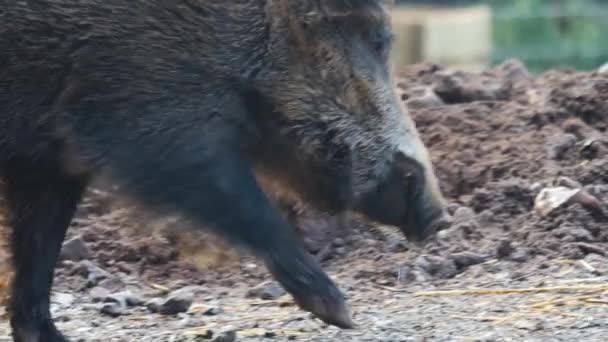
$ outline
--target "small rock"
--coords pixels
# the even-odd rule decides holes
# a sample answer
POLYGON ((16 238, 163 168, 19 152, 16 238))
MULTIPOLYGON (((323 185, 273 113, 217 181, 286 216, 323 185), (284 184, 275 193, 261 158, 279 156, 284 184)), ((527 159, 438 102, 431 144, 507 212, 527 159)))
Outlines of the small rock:
POLYGON ((583 145, 580 150, 580 153, 582 157, 589 160, 597 158, 600 153, 602 150, 602 146, 600 141, 596 139, 587 139, 583 144, 583 145))
POLYGON ((265 300, 275 300, 286 294, 285 289, 276 282, 270 281, 272 282, 266 282, 259 285, 251 289, 247 293, 247 298, 259 298, 265 300))
POLYGON ((60 254, 60 260, 80 261, 89 258, 90 254, 87 246, 81 237, 75 237, 70 240, 66 241, 63 245, 60 254))
POLYGON ((235 328, 229 326, 224 328, 214 337, 212 341, 215 342, 232 342, 236 341, 237 336, 236 332, 237 332, 235 328))
POLYGON ((75 300, 75 296, 71 294, 68 293, 64 293, 54 292, 51 298, 51 302, 58 305, 65 307, 68 307, 72 305, 72 304, 75 300))
POLYGON ((205 329, 204 331, 197 332, 194 341, 199 341, 210 340, 212 339, 214 334, 213 330, 209 329, 205 329))
POLYGON ((160 312, 162 306, 164 302, 165 301, 161 298, 153 298, 149 300, 144 304, 150 311, 155 313, 160 312))
POLYGON ((162 303, 160 307, 159 312, 166 315, 171 315, 187 311, 190 307, 193 301, 194 297, 193 293, 189 291, 183 291, 178 290, 171 293, 162 303))
POLYGON ((575 146, 577 141, 577 137, 573 134, 569 133, 562 134, 556 135, 550 137, 547 141, 547 154, 549 159, 558 160, 562 159, 566 151, 575 146))
POLYGON ((110 292, 106 289, 102 287, 98 286, 95 286, 97 287, 93 287, 89 292, 89 295, 94 303, 104 301, 110 294, 110 292))
POLYGON ((573 189, 580 188, 582 187, 581 183, 578 182, 568 177, 564 176, 560 176, 557 180, 557 184, 558 186, 562 186, 573 189))
POLYGON ((577 321, 572 327, 572 328, 577 329, 589 329, 595 327, 599 327, 603 325, 605 325, 605 323, 600 321, 599 319, 592 317, 582 317, 581 319, 577 320, 577 321))
POLYGON ((451 258, 454 262, 458 268, 463 268, 482 263, 489 258, 487 257, 489 256, 474 253, 472 252, 464 252, 460 253, 451 254, 451 258))
POLYGON ((205 309, 204 315, 211 316, 219 315, 219 314, 223 313, 223 309, 221 307, 217 307, 213 306, 215 307, 209 307, 206 311, 205 309))
POLYGON ((606 63, 604 64, 598 68, 598 72, 602 74, 608 74, 608 63, 606 63))
POLYGON ((543 186, 540 182, 535 182, 530 185, 530 191, 535 194, 537 194, 542 190, 543 186))
POLYGON ((476 218, 476 214, 474 210, 468 207, 459 207, 451 218, 451 226, 449 229, 445 229, 439 232, 439 233, 443 232, 447 235, 451 235, 455 236, 457 234, 463 238, 467 238, 474 234, 477 234, 479 230, 479 224, 476 218))
POLYGON ((403 266, 398 269, 397 274, 397 281, 401 284, 407 284, 412 282, 416 280, 416 275, 413 271, 411 267, 407 266, 403 266))
POLYGON ((86 285, 88 287, 92 287, 97 285, 101 281, 105 279, 109 276, 109 273, 93 263, 88 260, 83 260, 75 264, 74 264, 72 273, 80 275, 87 278, 86 285))
POLYGON ((126 285, 122 278, 117 276, 110 276, 112 277, 107 277, 99 282, 98 285, 102 287, 107 289, 112 292, 119 291, 125 287, 126 285))
POLYGON ((514 325, 516 328, 524 330, 535 331, 542 330, 544 327, 541 321, 535 321, 524 319, 520 319, 515 322, 514 325))
POLYGON ((478 337, 473 339, 474 342, 494 342, 499 341, 499 336, 494 332, 488 332, 478 337))
MULTIPOLYGON (((552 232, 555 236, 559 238, 566 237, 571 237, 573 241, 571 242, 590 242, 594 240, 594 238, 590 232, 586 229, 572 226, 564 226, 564 227, 557 229, 552 232)), ((563 240, 566 241, 568 240, 563 240)))
POLYGON ((144 301, 138 296, 134 294, 130 291, 123 291, 106 296, 104 300, 106 302, 114 302, 119 304, 123 307, 132 306, 138 306, 144 304, 144 301))
POLYGON ((179 329, 182 329, 195 326, 196 323, 193 323, 191 318, 189 314, 183 313, 181 313, 176 316, 180 319, 179 320, 175 322, 175 327, 179 329))
POLYGON ((248 263, 243 266, 243 267, 248 270, 254 270, 258 268, 258 265, 254 263, 248 263))
POLYGON ((453 260, 452 260, 437 256, 421 255, 416 260, 415 265, 421 269, 434 276, 443 279, 450 278, 454 276, 459 273, 459 272, 453 260))
POLYGON ((498 245, 496 251, 496 255, 498 259, 505 259, 509 257, 515 250, 516 249, 512 246, 511 241, 507 240, 501 240, 498 245))
POLYGON ((515 262, 525 262, 529 260, 532 256, 532 254, 530 250, 526 248, 517 248, 509 257, 508 259, 515 262))
POLYGON ((472 220, 474 220, 476 215, 474 210, 468 207, 464 207, 462 206, 457 208, 452 216, 455 223, 472 220))
POLYGON ((579 189, 572 189, 563 186, 547 188, 542 189, 536 197, 534 201, 534 208, 540 216, 546 216, 552 212, 556 209, 566 204, 571 201, 574 196, 581 190, 579 189))
POLYGON ((100 311, 102 314, 107 315, 114 318, 120 316, 124 314, 124 309, 120 304, 116 303, 106 303, 108 304, 103 305, 100 311))

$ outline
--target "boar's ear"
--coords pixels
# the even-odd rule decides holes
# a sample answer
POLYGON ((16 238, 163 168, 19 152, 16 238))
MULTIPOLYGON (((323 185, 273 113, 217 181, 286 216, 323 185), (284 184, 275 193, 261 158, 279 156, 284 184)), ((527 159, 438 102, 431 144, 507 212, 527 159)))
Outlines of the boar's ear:
POLYGON ((388 18, 388 5, 394 0, 268 0, 266 8, 280 18, 286 19, 293 23, 299 22, 307 24, 312 27, 321 22, 346 22, 354 25, 374 23, 384 23, 388 18))
POLYGON ((371 23, 380 23, 386 21, 388 14, 388 8, 385 0, 310 0, 309 4, 311 10, 305 16, 308 22, 323 21, 348 22, 355 25, 371 23))

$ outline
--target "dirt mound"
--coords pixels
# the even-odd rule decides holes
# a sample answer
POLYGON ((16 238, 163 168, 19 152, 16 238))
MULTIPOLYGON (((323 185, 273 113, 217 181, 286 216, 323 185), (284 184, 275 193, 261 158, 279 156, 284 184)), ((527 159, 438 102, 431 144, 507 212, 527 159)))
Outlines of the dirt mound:
POLYGON ((572 188, 582 188, 599 203, 600 211, 606 213, 608 198, 607 174, 608 154, 608 75, 595 72, 551 71, 536 77, 531 76, 518 61, 509 61, 482 73, 466 73, 431 64, 416 65, 401 71, 399 86, 426 143, 430 150, 442 187, 454 208, 463 207, 473 209, 478 231, 487 239, 505 239, 529 248, 528 253, 581 258, 591 252, 608 251, 608 221, 605 215, 596 215, 583 205, 575 203, 559 208, 546 217, 541 217, 533 210, 536 197, 544 187, 563 185, 572 188))
MULTIPOLYGON (((559 185, 582 189, 600 203, 600 211, 608 212, 608 140, 606 133, 608 122, 608 75, 595 72, 552 71, 533 78, 518 61, 508 61, 481 73, 464 72, 433 64, 414 65, 399 71, 398 87, 429 149, 453 218, 452 225, 422 249, 409 246, 396 230, 376 227, 357 218, 338 218, 319 213, 292 199, 284 199, 281 204, 283 212, 310 251, 337 267, 347 266, 350 258, 367 258, 371 253, 378 259, 372 268, 379 274, 395 273, 394 263, 390 261, 392 253, 408 251, 437 256, 449 261, 444 266, 451 269, 457 263, 456 271, 426 271, 425 278, 453 276, 468 267, 459 253, 474 251, 476 263, 497 256, 524 261, 536 255, 578 257, 608 249, 608 222, 605 217, 596 215, 580 203, 568 203, 542 218, 534 209, 535 199, 543 188, 559 185), (511 246, 505 250, 505 240, 511 246)), ((97 194, 91 195, 79 212, 86 220, 77 221, 71 235, 80 235, 98 261, 106 267, 128 270, 158 279, 179 271, 179 276, 190 278, 194 282, 213 282, 214 275, 202 277, 192 263, 224 274, 223 267, 240 256, 216 238, 206 233, 184 233, 179 221, 167 224, 142 238, 141 229, 116 229, 150 224, 130 221, 108 204, 108 198, 97 194), (180 253, 189 257, 185 262, 180 253)), ((410 266, 420 270, 420 263, 412 262, 410 266)))

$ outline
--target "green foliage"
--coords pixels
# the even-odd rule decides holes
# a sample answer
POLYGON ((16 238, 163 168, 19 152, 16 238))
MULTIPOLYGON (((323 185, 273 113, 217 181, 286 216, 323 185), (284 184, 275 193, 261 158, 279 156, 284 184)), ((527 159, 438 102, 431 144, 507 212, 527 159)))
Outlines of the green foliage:
POLYGON ((591 69, 608 62, 608 0, 401 0, 397 0, 397 4, 418 5, 451 5, 456 6, 480 4, 484 3, 491 6, 493 15, 493 50, 490 62, 498 63, 508 58, 519 58, 534 72, 539 72, 553 67, 567 66, 579 69, 591 69))
POLYGON ((493 39, 494 49, 492 58, 493 62, 500 62, 506 58, 515 57, 521 59, 534 71, 541 71, 551 67, 567 66, 583 69, 595 68, 608 60, 608 5, 602 5, 600 1, 588 0, 514 0, 510 1, 490 0, 493 10, 493 39))

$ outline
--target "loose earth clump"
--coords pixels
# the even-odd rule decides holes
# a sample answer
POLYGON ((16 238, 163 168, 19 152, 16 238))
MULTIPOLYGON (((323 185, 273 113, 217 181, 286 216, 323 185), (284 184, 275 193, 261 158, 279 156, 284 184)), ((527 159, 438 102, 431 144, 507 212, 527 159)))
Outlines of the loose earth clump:
MULTIPOLYGON (((90 341, 289 341, 492 341, 515 340, 540 341, 605 341, 608 337, 608 95, 608 73, 553 70, 534 77, 519 62, 512 60, 479 73, 465 72, 434 64, 413 65, 400 70, 397 85, 431 154, 441 186, 449 202, 449 220, 434 240, 420 246, 409 244, 395 228, 377 226, 358 217, 330 217, 290 198, 284 212, 309 250, 324 262, 324 266, 348 295, 359 330, 343 331, 324 325, 293 305, 289 297, 272 281, 260 262, 207 234, 187 232, 188 224, 179 220, 143 221, 105 191, 90 191, 71 228, 57 273, 53 309, 59 326, 67 335, 90 341), (542 200, 544 194, 567 194, 563 201, 542 200), (464 293, 441 292, 450 289, 469 290, 464 293)), ((0 341, 8 340, 8 326, 0 322, 0 341)))

